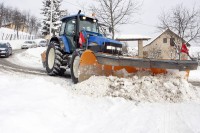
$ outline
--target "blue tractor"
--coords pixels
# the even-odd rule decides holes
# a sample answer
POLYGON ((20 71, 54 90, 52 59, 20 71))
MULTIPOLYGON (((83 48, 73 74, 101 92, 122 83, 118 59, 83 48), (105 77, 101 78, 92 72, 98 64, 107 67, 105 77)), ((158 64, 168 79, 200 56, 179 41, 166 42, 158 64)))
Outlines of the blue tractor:
MULTIPOLYGON (((86 17, 85 15, 81 14, 80 15, 81 11, 79 11, 77 15, 69 16, 65 17, 61 19, 62 22, 59 34, 59 36, 53 36, 50 40, 50 42, 46 51, 46 56, 44 60, 43 58, 43 63, 45 63, 46 70, 49 75, 61 75, 65 72, 67 68, 70 68, 72 81, 75 83, 79 82, 78 81, 78 68, 80 60, 80 58, 82 54, 85 50, 90 50, 94 52, 101 52, 108 53, 112 51, 112 53, 120 53, 119 49, 120 50, 123 44, 119 42, 105 37, 99 32, 99 27, 98 20, 90 17, 86 17), (117 48, 115 49, 106 49, 107 46, 112 46, 117 48)), ((88 57, 88 60, 90 60, 90 57, 88 57)))

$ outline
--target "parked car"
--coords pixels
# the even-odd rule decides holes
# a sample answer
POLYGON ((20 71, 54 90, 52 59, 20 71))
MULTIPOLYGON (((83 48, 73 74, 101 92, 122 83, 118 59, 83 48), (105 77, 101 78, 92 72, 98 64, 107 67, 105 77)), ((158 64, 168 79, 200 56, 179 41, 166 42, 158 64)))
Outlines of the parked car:
POLYGON ((9 57, 11 54, 12 56, 12 48, 10 44, 11 43, 5 42, 0 42, 0 56, 9 57))
POLYGON ((47 40, 45 39, 35 39, 34 41, 36 42, 38 47, 46 47, 47 45, 47 40))
POLYGON ((40 47, 46 47, 47 45, 47 41, 45 40, 41 40, 38 45, 40 47))
POLYGON ((23 42, 23 44, 21 45, 21 49, 35 48, 37 47, 37 45, 35 41, 30 40, 23 42))

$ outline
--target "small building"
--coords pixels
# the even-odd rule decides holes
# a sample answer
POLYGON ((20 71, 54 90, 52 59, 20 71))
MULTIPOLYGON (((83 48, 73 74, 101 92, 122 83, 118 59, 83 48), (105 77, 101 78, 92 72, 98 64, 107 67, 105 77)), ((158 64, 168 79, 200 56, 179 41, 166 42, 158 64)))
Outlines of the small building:
MULTIPOLYGON (((128 34, 130 35, 123 35, 116 37, 116 40, 119 41, 123 42, 132 41, 136 41, 138 44, 138 57, 143 58, 143 41, 147 41, 151 39, 151 38, 146 36, 138 35, 128 34)), ((128 50, 123 50, 123 47, 122 49, 123 51, 127 51, 128 50)))
MULTIPOLYGON (((182 43, 184 40, 175 33, 169 29, 167 29, 160 35, 150 43, 145 46, 144 45, 143 51, 144 57, 148 58, 163 59, 178 59, 179 57, 177 53, 177 49, 176 46, 180 48, 181 48, 182 44, 182 43)), ((183 58, 187 58, 187 55, 182 54, 181 57, 186 56, 183 58)), ((190 44, 186 44, 189 46, 190 46, 190 44)))

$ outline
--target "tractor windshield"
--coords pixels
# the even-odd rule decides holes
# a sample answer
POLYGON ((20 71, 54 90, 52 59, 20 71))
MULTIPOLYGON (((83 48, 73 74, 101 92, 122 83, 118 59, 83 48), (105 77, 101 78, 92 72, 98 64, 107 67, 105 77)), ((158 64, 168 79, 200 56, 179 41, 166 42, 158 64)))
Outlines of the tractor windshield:
POLYGON ((97 20, 95 19, 85 17, 81 17, 80 20, 80 32, 82 30, 91 31, 89 32, 94 32, 98 33, 99 32, 97 24, 97 20))

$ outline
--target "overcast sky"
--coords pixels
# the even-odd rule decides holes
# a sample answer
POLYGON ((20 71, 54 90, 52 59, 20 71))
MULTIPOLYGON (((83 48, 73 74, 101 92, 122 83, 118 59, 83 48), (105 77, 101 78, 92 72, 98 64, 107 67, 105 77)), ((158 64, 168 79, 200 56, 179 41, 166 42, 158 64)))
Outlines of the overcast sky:
MULTIPOLYGON (((135 19, 140 23, 125 25, 120 27, 120 30, 119 28, 121 34, 137 34, 146 35, 152 37, 156 34, 157 30, 155 26, 159 23, 158 18, 158 17, 163 10, 168 10, 172 8, 174 6, 179 3, 181 3, 189 8, 192 8, 195 4, 195 6, 200 8, 200 0, 143 0, 143 3, 139 15, 136 15, 134 19, 135 19)), ((30 10, 30 12, 38 17, 41 17, 40 12, 41 12, 42 4, 42 0, 0 0, 0 2, 4 1, 5 5, 9 5, 13 7, 16 7, 22 10, 30 10)), ((69 14, 77 13, 80 8, 76 5, 83 5, 86 7, 95 0, 63 0, 62 5, 62 9, 66 9, 71 13, 69 14)), ((142 0, 138 0, 141 1, 142 1, 142 0)))

